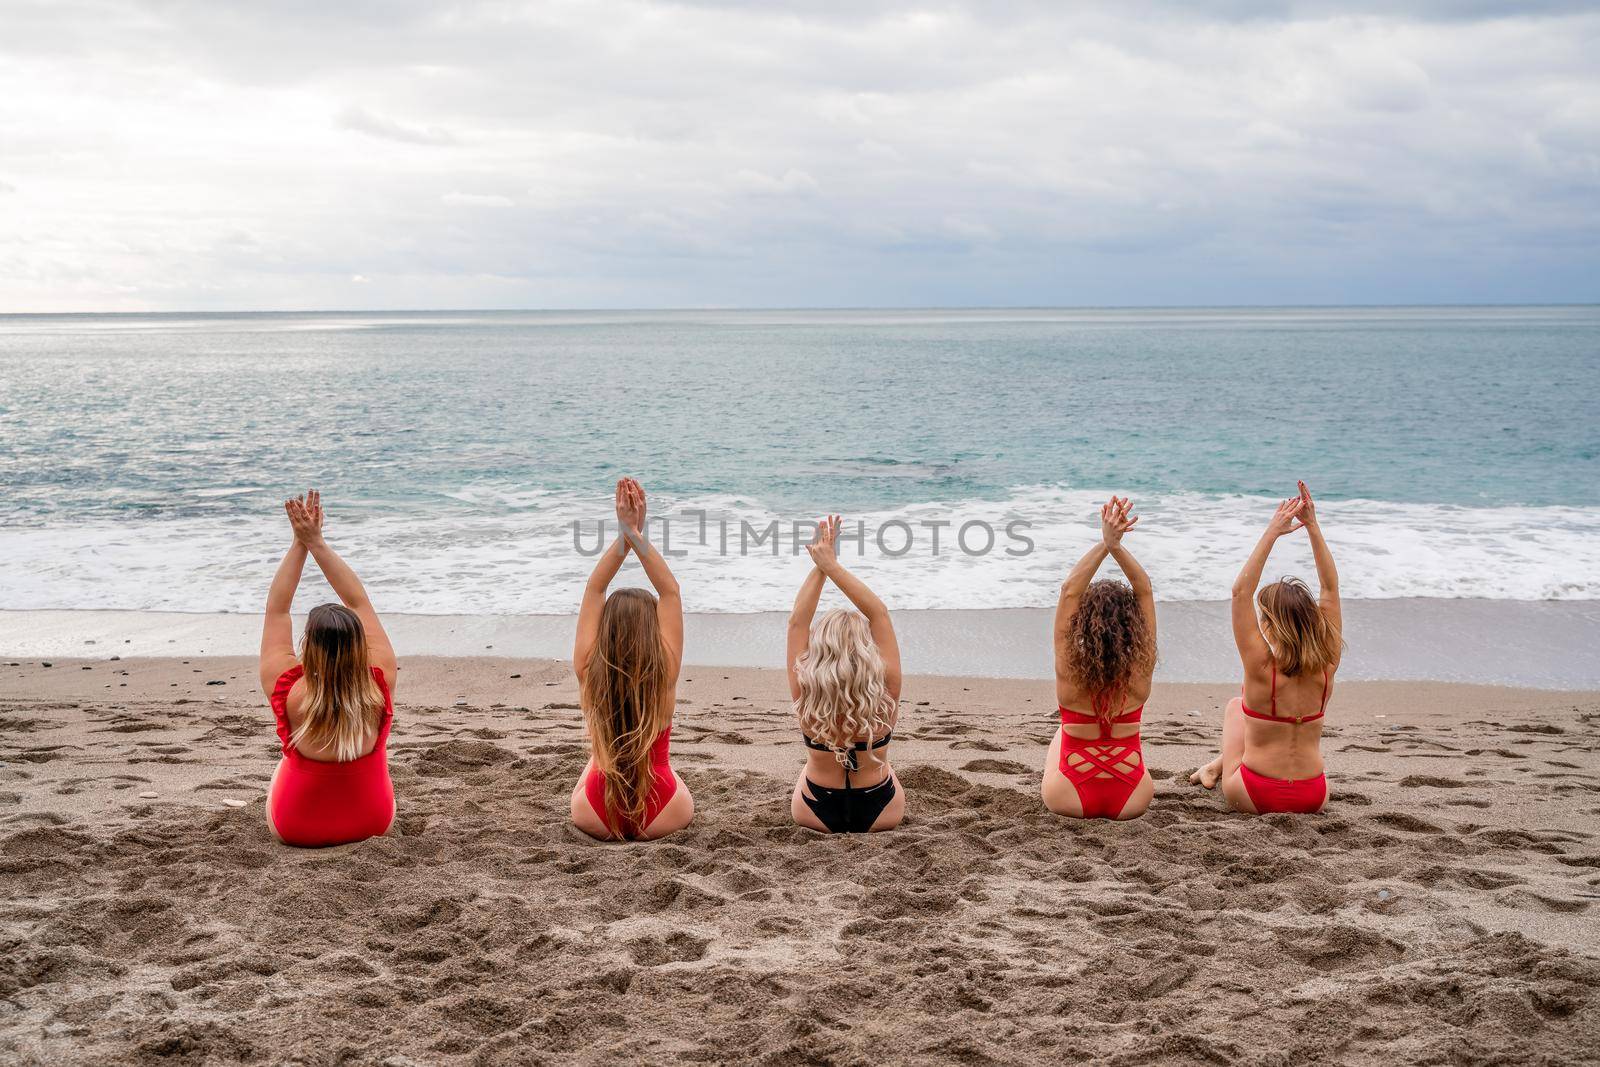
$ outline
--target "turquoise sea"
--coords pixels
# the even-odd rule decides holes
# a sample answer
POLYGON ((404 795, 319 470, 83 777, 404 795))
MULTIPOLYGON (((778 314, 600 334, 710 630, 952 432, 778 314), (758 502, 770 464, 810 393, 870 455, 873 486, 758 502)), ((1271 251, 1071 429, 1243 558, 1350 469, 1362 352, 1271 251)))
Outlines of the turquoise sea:
MULTIPOLYGON (((692 607, 705 612, 784 608, 794 586, 793 521, 835 510, 864 523, 862 565, 907 607, 1035 606, 1051 602, 1062 573, 1091 536, 1095 504, 1111 491, 1133 496, 1146 516, 1135 538, 1166 600, 1218 599, 1278 498, 1303 476, 1319 495, 1351 597, 1600 598, 1600 307, 1418 308, 1131 310, 506 312, 0 316, 0 551, 0 607, 253 610, 285 538, 278 501, 306 485, 324 489, 336 537, 395 611, 505 614, 570 612, 589 560, 573 547, 572 522, 589 543, 618 474, 638 476, 679 549, 692 607), (770 543, 722 548, 719 530, 779 521, 776 559, 770 543), (955 531, 974 522, 999 532, 989 553, 950 548, 955 531)), ((1282 570, 1307 568, 1301 545, 1288 545, 1282 570)))

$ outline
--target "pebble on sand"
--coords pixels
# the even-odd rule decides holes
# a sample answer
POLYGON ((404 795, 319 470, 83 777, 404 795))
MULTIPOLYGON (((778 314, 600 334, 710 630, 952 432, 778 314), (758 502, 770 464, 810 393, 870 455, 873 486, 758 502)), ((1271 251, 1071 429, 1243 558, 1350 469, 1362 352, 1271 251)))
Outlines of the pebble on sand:
POLYGON ((142 792, 137 795, 141 799, 158 799, 160 794, 156 792, 142 792))
POLYGON ((241 808, 247 805, 245 801, 232 798, 223 798, 222 803, 227 806, 237 808, 241 808))

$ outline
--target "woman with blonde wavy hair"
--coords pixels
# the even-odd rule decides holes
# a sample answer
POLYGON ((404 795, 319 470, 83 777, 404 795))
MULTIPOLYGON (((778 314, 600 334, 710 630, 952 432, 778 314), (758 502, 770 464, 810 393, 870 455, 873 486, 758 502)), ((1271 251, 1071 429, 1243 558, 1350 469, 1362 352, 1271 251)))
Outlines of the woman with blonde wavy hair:
POLYGON ((1327 799, 1327 782, 1320 744, 1324 715, 1343 650, 1342 617, 1336 566, 1319 524, 1311 494, 1302 480, 1298 496, 1282 501, 1232 588, 1232 625, 1244 671, 1241 693, 1225 709, 1221 753, 1189 778, 1208 789, 1221 782, 1224 796, 1231 808, 1248 813, 1312 813, 1322 811, 1327 799), (1315 597, 1301 580, 1288 577, 1257 590, 1268 558, 1277 540, 1300 529, 1307 531, 1319 580, 1320 596, 1315 597))
POLYGON ((903 818, 906 802, 888 759, 887 750, 896 720, 902 680, 898 645, 888 610, 872 591, 838 562, 836 549, 841 519, 834 515, 820 521, 808 550, 814 565, 799 589, 788 624, 786 661, 791 697, 808 753, 791 798, 791 813, 797 824, 826 833, 882 831, 896 827, 903 818), (833 609, 812 625, 824 586, 830 579, 858 610, 833 609))
POLYGON ((1101 539, 1077 563, 1061 587, 1052 634, 1060 727, 1053 732, 1041 782, 1041 795, 1047 809, 1071 818, 1134 819, 1147 812, 1155 788, 1143 758, 1139 724, 1152 688, 1156 654, 1156 617, 1152 586, 1148 575, 1121 540, 1138 523, 1129 499, 1113 497, 1101 509, 1101 539), (1093 578, 1108 556, 1116 561, 1128 581, 1093 578))
POLYGON ((267 810, 268 827, 283 843, 310 847, 343 844, 386 833, 394 818, 395 802, 385 748, 393 719, 392 695, 398 668, 393 648, 359 578, 321 536, 324 515, 319 492, 313 490, 284 504, 295 537, 272 582, 266 605, 259 665, 260 680, 275 716, 282 755, 268 791, 267 810), (290 609, 307 557, 313 557, 342 604, 321 604, 310 611, 297 656, 290 609))
POLYGON ((571 817, 579 829, 599 839, 655 839, 685 828, 693 818, 694 804, 690 791, 670 765, 669 740, 683 645, 682 605, 679 588, 664 558, 645 540, 646 502, 642 488, 630 477, 617 482, 615 505, 620 532, 617 540, 599 558, 585 590, 577 624, 573 660, 580 687, 580 700, 591 745, 591 758, 571 797, 571 817), (637 555, 656 595, 635 587, 606 592, 630 551, 637 555))

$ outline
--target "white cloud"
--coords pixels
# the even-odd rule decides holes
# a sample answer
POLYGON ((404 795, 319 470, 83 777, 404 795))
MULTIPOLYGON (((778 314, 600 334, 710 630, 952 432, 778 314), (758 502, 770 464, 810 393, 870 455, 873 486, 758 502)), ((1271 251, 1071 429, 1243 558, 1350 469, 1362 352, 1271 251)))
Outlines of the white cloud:
POLYGON ((816 191, 818 187, 816 180, 808 173, 794 169, 786 170, 780 177, 750 169, 741 169, 732 175, 730 183, 733 188, 748 192, 782 194, 802 194, 816 191))
POLYGON ((460 140, 454 134, 442 129, 403 122, 397 119, 380 115, 360 107, 351 106, 344 109, 338 116, 338 126, 393 141, 423 145, 443 146, 457 144, 460 140))
POLYGON ((1233 0, 1203 5, 1137 0, 1123 7, 1006 2, 917 5, 886 0, 769 5, 603 0, 584 5, 428 4, 233 5, 101 0, 91 21, 73 6, 19 2, 0 39, 0 132, 8 184, 28 196, 0 197, 0 308, 348 306, 340 287, 356 276, 372 306, 548 306, 1415 301, 1600 299, 1600 14, 1579 3, 1347 5, 1317 0, 1233 0))
POLYGON ((491 194, 476 194, 453 191, 440 196, 441 201, 447 204, 486 207, 508 207, 513 206, 514 202, 511 198, 501 195, 491 194))

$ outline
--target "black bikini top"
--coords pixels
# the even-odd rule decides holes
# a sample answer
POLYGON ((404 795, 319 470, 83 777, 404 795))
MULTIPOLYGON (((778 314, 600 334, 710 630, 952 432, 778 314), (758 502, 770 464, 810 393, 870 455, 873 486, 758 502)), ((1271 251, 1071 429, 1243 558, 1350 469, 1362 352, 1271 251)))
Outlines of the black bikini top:
MULTIPOLYGON (((888 745, 892 738, 892 729, 880 738, 871 742, 863 741, 856 741, 846 752, 846 766, 851 770, 859 770, 858 762, 856 753, 873 749, 879 749, 888 745)), ((836 751, 832 747, 816 741, 809 736, 802 734, 806 747, 817 751, 832 752, 836 751)))

